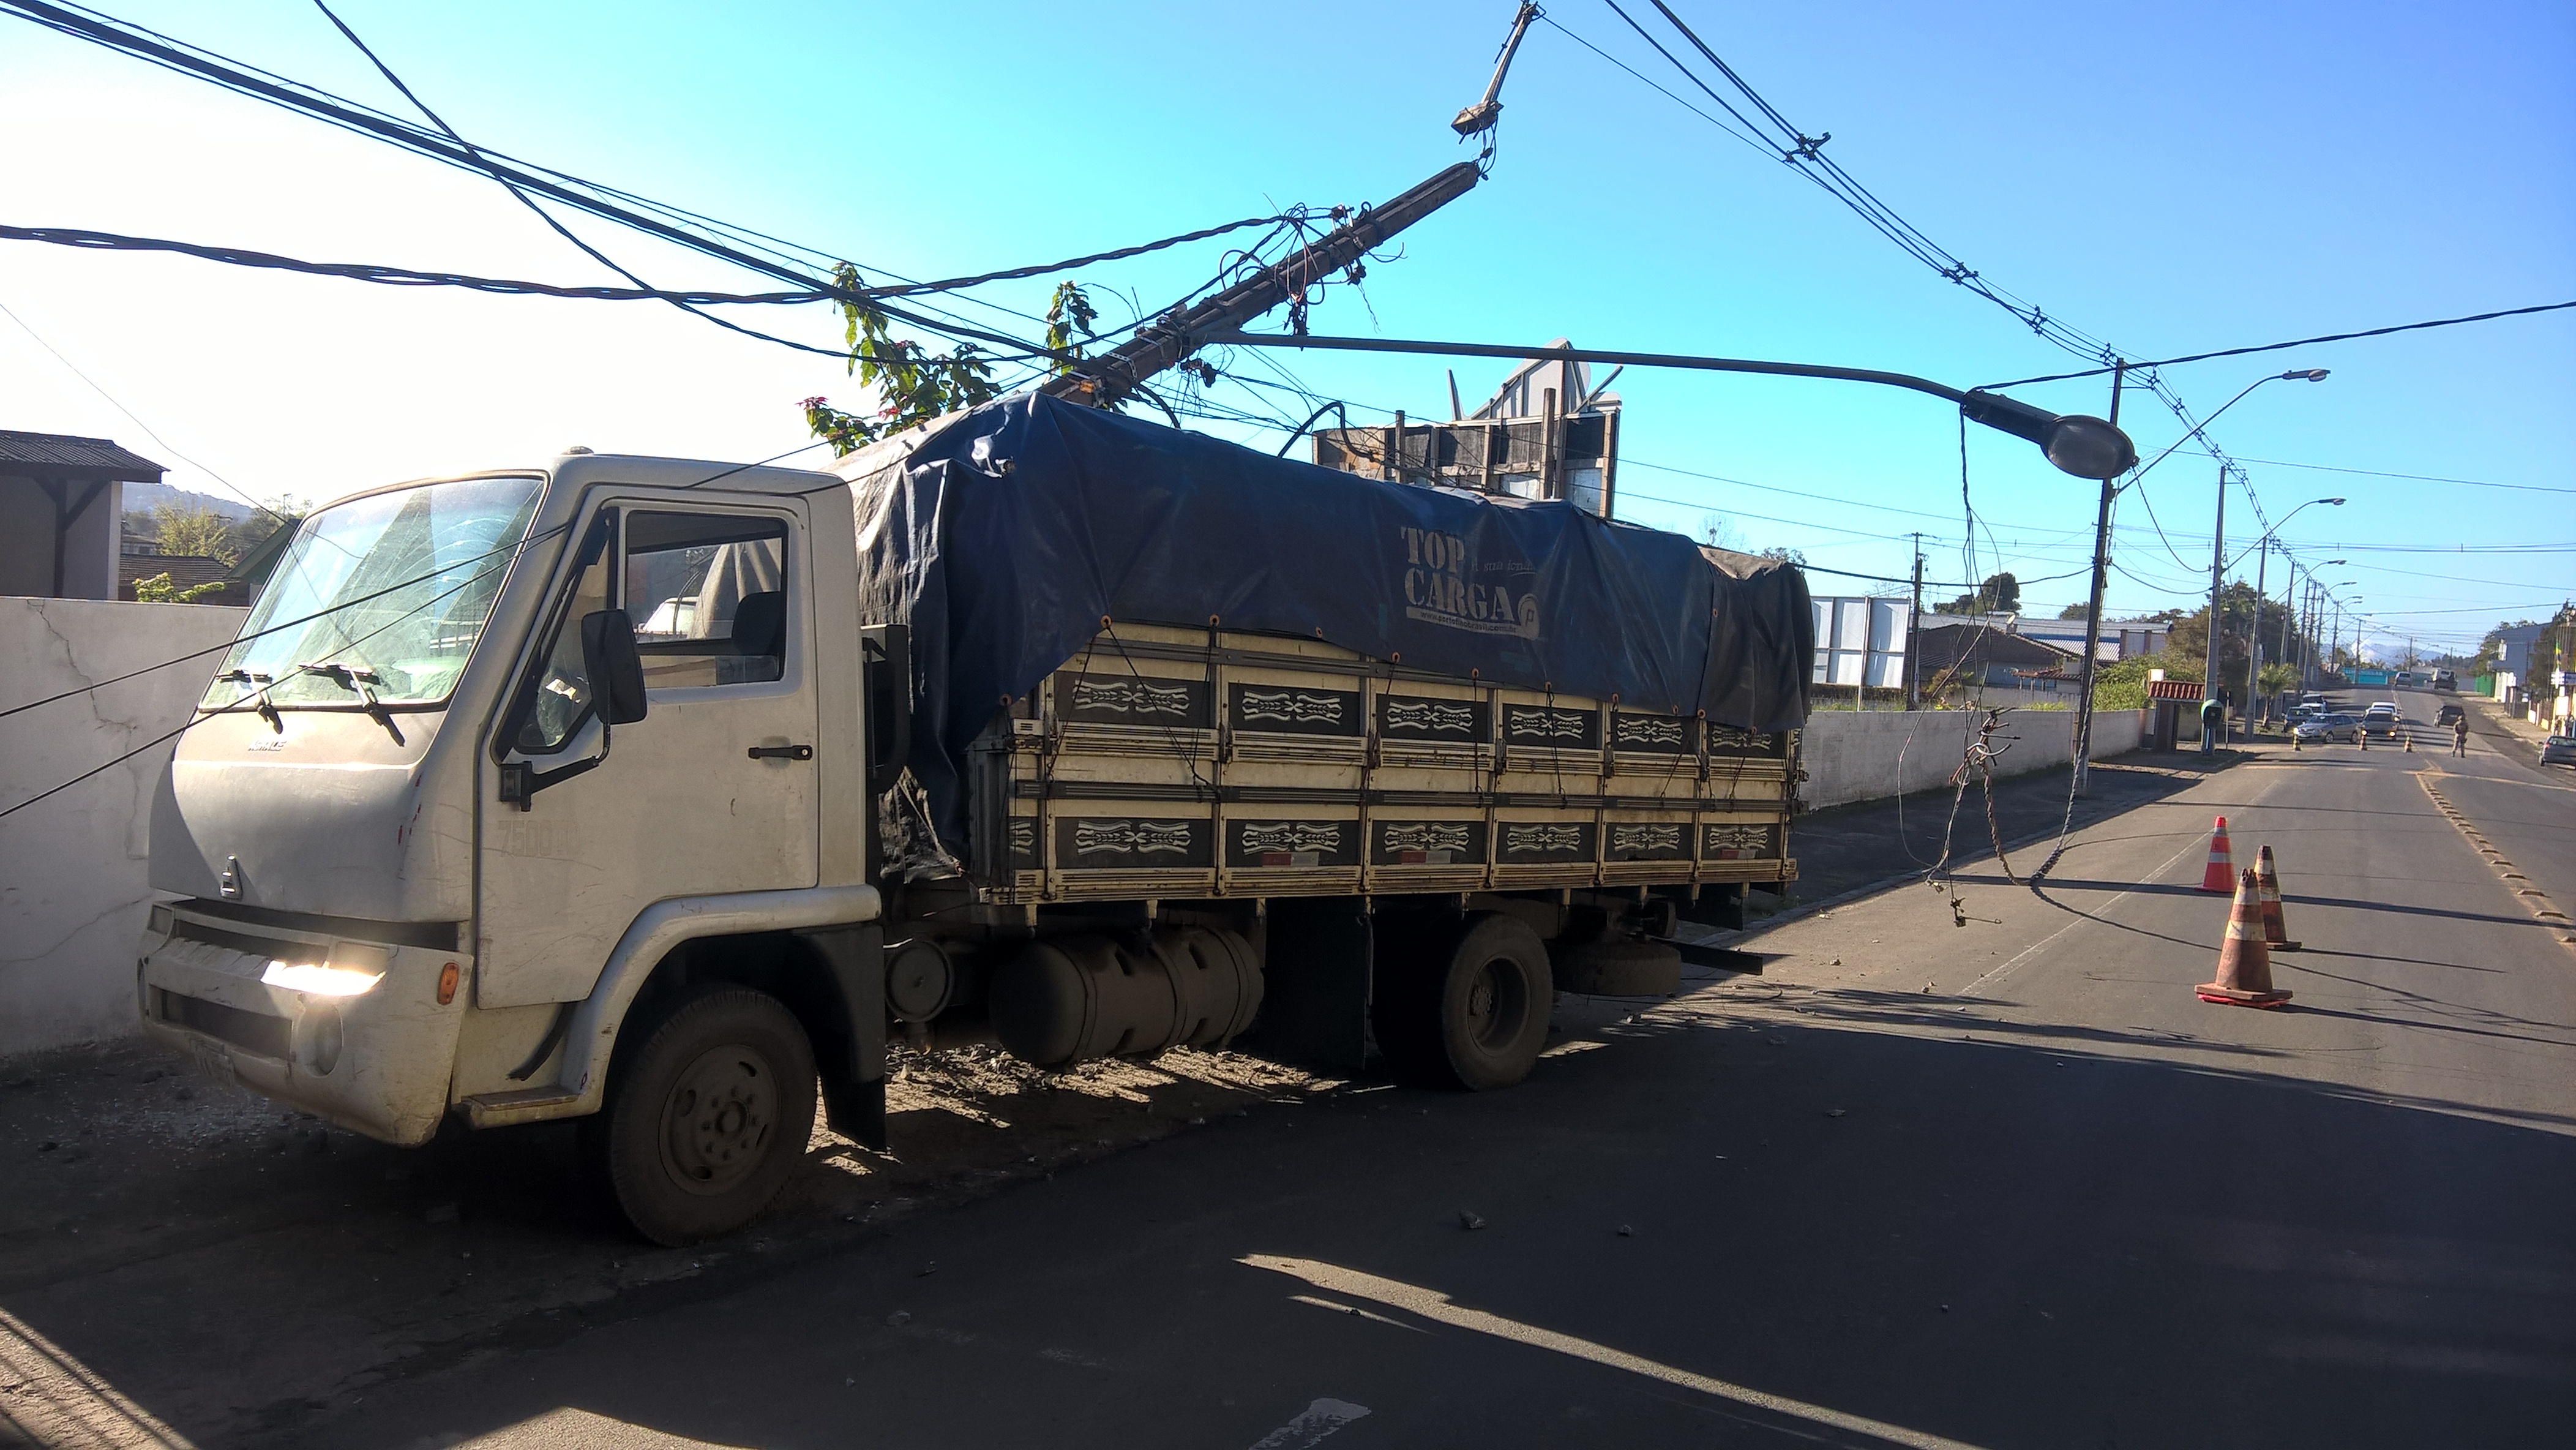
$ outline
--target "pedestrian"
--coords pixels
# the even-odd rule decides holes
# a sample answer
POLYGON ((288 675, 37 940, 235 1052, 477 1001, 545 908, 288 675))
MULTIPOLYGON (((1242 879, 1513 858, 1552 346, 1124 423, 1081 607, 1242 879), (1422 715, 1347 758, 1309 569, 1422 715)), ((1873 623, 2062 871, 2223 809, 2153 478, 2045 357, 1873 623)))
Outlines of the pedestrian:
POLYGON ((2455 719, 2453 727, 2454 739, 2453 753, 2455 757, 2465 758, 2469 731, 2465 714, 2455 719))

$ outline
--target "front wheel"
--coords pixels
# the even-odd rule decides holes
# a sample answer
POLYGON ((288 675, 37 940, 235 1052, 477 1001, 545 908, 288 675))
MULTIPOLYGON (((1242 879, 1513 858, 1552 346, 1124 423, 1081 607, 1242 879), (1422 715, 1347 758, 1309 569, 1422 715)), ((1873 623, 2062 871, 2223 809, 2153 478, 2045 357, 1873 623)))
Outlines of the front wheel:
POLYGON ((748 988, 719 985, 686 996, 656 1021, 630 1058, 621 1053, 601 1112, 583 1124, 583 1148, 626 1220, 647 1239, 673 1247, 717 1237, 749 1223, 780 1190, 810 1138, 816 1111, 817 1074, 810 1044, 794 1016, 777 999, 748 988))

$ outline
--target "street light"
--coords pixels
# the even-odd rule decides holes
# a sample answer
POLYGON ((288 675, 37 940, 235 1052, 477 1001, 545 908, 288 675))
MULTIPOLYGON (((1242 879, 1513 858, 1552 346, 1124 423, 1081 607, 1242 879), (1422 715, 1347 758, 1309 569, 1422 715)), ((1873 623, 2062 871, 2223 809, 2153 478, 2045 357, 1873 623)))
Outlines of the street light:
MULTIPOLYGON (((2250 719, 2253 703, 2258 696, 2260 660, 2260 618, 2265 599, 2269 545, 2286 525, 2307 507, 2320 505, 2341 506, 2347 501, 2342 496, 2310 500, 2297 506, 2277 524, 2273 525, 2258 541, 2258 567, 2257 598, 2249 632, 2249 656, 2245 700, 2250 719)), ((2286 657, 2289 651, 2287 632, 2289 608, 2285 602, 2285 624, 2282 654, 2286 657)))
POLYGON ((1866 382, 1924 392, 1956 404, 1967 419, 2036 443, 2056 468, 2082 478, 2109 480, 2135 465, 2137 455, 2132 441, 2113 422, 2082 415, 2058 415, 2019 400, 1981 390, 1961 390, 1913 375, 1836 366, 1552 346, 1536 347, 1455 342, 1246 333, 1230 327, 1188 334, 1192 347, 1227 345, 1497 358, 1518 361, 1576 361, 1632 367, 1732 372, 1866 382))
MULTIPOLYGON (((2221 600, 2225 568, 2224 545, 2224 520, 2228 465, 2222 460, 2219 475, 2205 669, 2205 698, 2218 699, 2222 632, 2221 600)), ((2330 374, 2328 369, 2293 370, 2256 379, 2185 436, 2202 436, 2207 426, 2267 382, 2287 380, 2322 381, 2330 374)), ((2220 709, 2220 733, 2223 738, 2227 731, 2225 711, 2220 709)), ((2184 440, 2179 440, 2156 460, 2170 455, 2184 440)), ((2203 751, 2210 750, 2212 743, 2204 733, 2203 751)), ((2251 685, 2246 702, 2250 710, 2251 685)), ((2259 625, 2259 598, 2256 621, 2259 625)))

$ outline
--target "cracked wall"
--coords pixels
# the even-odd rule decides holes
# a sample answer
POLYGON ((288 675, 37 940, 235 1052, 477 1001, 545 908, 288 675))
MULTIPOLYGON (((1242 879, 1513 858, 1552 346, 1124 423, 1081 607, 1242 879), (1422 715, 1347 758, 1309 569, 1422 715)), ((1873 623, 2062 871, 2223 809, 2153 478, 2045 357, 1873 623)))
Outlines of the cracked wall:
MULTIPOLYGON (((153 792, 174 746, 165 743, 0 820, 0 1056, 135 1033, 134 964, 148 904, 148 832, 153 792)), ((0 710, 224 644, 238 633, 245 609, 0 596, 0 710)), ((210 654, 0 720, 0 809, 11 807, 185 724, 221 657, 210 654)))
MULTIPOLYGON (((1984 718, 1982 711, 1820 711, 1810 716, 1802 736, 1802 765, 1808 776, 1799 793, 1809 809, 1945 788, 1984 718)), ((2072 760, 2073 711, 2015 710, 1995 736, 1994 775, 2001 777, 2068 764, 2072 760)), ((2121 710, 2096 713, 2091 757, 2100 760, 2139 748, 2142 711, 2121 710)))

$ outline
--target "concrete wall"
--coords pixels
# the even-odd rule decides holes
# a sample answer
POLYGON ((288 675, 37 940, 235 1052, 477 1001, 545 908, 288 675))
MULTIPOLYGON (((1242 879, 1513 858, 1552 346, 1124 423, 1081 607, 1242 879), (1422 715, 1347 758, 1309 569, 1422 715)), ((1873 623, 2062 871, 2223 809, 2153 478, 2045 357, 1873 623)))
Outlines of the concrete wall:
MULTIPOLYGON (((1943 788, 1985 716, 1979 711, 1835 712, 1812 714, 1803 735, 1803 766, 1809 779, 1799 788, 1806 806, 1814 808, 1943 788)), ((2071 761, 2074 711, 2015 711, 1996 735, 1998 777, 2065 765, 2071 761)), ((2095 718, 2092 757, 2097 760, 2136 749, 2140 743, 2143 711, 2100 712, 2095 718)))
MULTIPOLYGON (((165 744, 0 820, 0 1056, 134 1032, 134 959, 149 899, 147 837, 153 791, 173 747, 165 744)), ((247 611, 235 608, 0 596, 0 708, 7 708, 220 644, 235 636, 247 611)), ((0 809, 6 809, 185 724, 221 658, 210 655, 0 720, 0 809)))

